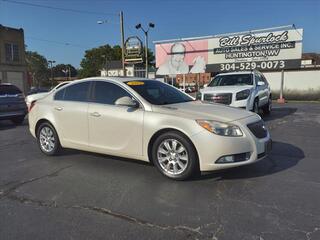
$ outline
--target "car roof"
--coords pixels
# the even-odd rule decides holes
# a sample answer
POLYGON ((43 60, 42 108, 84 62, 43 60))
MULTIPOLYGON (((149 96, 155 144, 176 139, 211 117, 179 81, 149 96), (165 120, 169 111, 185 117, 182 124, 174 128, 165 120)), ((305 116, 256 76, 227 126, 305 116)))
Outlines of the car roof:
POLYGON ((151 79, 135 77, 95 77, 91 79, 100 80, 109 80, 122 82, 133 81, 133 80, 137 81, 141 80, 139 81, 146 80, 151 80, 151 79))
POLYGON ((75 81, 77 82, 80 81, 92 81, 90 80, 99 81, 110 81, 119 82, 123 83, 129 81, 153 81, 156 79, 150 79, 138 77, 89 77, 91 78, 87 78, 75 80, 70 82, 71 83, 75 81))

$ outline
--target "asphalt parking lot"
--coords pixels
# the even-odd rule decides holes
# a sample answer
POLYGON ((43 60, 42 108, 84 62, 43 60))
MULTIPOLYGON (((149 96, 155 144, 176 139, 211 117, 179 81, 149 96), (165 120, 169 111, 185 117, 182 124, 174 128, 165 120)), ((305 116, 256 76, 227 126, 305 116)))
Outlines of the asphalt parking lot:
POLYGON ((320 239, 320 110, 320 103, 289 103, 275 106, 271 116, 264 117, 274 142, 273 149, 269 157, 255 164, 234 169, 206 174, 190 181, 178 182, 167 179, 158 173, 154 167, 148 164, 130 160, 66 149, 59 157, 47 157, 42 154, 28 131, 27 123, 17 127, 6 121, 0 122, 0 239, 180 239, 255 239, 259 240, 276 239, 300 240, 305 239, 320 239))

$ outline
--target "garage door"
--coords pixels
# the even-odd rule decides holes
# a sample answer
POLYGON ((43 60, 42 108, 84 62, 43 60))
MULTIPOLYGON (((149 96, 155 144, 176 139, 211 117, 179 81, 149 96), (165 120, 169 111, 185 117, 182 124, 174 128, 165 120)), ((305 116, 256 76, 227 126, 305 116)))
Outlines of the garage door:
POLYGON ((24 85, 23 72, 7 72, 7 82, 12 84, 16 86, 22 91, 24 91, 24 85))

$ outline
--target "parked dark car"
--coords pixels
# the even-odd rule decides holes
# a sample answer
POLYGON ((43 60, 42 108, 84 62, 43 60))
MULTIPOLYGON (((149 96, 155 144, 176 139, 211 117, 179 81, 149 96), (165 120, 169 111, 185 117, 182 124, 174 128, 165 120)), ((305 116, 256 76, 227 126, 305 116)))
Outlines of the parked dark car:
POLYGON ((0 120, 10 120, 17 125, 22 123, 27 113, 27 106, 24 100, 24 96, 21 90, 17 87, 11 84, 0 84, 0 120))

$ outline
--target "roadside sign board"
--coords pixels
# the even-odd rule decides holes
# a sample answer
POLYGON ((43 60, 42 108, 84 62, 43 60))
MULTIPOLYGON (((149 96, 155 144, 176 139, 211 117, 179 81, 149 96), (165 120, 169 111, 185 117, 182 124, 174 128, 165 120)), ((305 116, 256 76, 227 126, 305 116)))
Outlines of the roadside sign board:
POLYGON ((142 43, 140 39, 138 37, 132 36, 127 39, 124 45, 125 45, 125 62, 129 63, 140 63, 143 61, 142 56, 143 53, 142 48, 142 43))
POLYGON ((289 29, 291 30, 260 32, 239 34, 222 35, 219 37, 213 37, 194 39, 181 40, 160 42, 156 42, 156 67, 158 68, 157 75, 181 74, 192 73, 212 72, 235 71, 242 71, 255 69, 264 70, 290 69, 299 68, 301 64, 303 29, 289 29))

